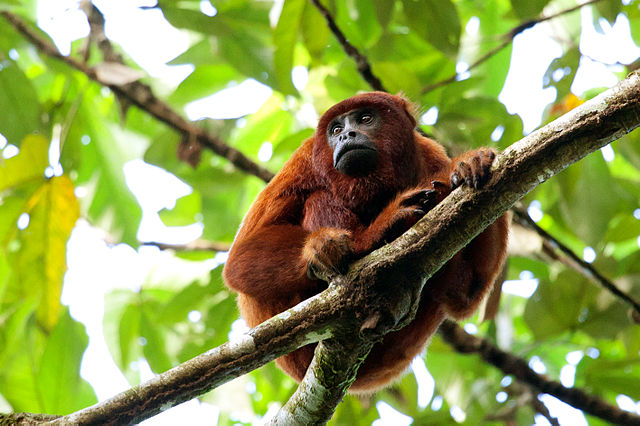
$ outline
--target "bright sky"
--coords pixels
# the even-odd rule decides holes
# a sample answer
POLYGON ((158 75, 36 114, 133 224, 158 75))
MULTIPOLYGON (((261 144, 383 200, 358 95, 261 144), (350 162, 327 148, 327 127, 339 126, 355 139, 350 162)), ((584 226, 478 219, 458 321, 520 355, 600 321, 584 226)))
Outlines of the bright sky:
MULTIPOLYGON (((63 302, 70 306, 71 314, 86 325, 90 338, 89 347, 83 359, 82 374, 92 385, 101 401, 128 388, 128 384, 109 354, 102 332, 102 318, 104 310, 104 294, 116 287, 136 289, 152 275, 170 273, 185 278, 206 275, 212 263, 195 265, 175 259, 171 255, 149 247, 142 247, 137 251, 125 245, 106 246, 103 233, 81 220, 73 233, 68 250, 69 270, 65 278, 63 302)), ((140 0, 93 0, 105 16, 107 36, 121 46, 125 52, 152 76, 174 87, 192 71, 193 66, 166 66, 167 62, 187 49, 191 40, 188 35, 170 26, 158 10, 141 10, 138 6, 152 6, 156 2, 140 0)), ((561 47, 550 36, 549 25, 539 25, 519 35, 514 41, 513 60, 504 88, 499 98, 511 113, 518 113, 523 119, 525 131, 530 132, 539 125, 544 108, 556 99, 555 89, 542 89, 542 76, 551 61, 562 54, 561 47)), ((593 87, 613 86, 618 81, 613 72, 622 70, 620 66, 606 64, 629 63, 640 56, 640 49, 631 41, 628 21, 620 16, 613 27, 602 21, 603 34, 592 27, 591 9, 581 9, 583 28, 580 49, 588 58, 582 60, 571 90, 578 95, 593 87)), ((127 164, 125 171, 127 183, 138 199, 144 212, 139 234, 139 239, 181 243, 195 239, 201 234, 201 225, 170 229, 164 226, 156 213, 164 207, 172 208, 176 199, 190 193, 190 188, 169 173, 138 160, 127 164)), ((211 97, 194 102, 185 110, 191 120, 203 117, 220 118, 239 117, 256 111, 271 96, 271 89, 250 79, 211 97)), ((88 34, 88 26, 84 14, 78 10, 78 0, 42 1, 38 2, 38 25, 51 35, 61 52, 69 54, 71 42, 88 34)), ((211 424, 217 417, 217 408, 193 400, 149 420, 145 424, 173 424, 187 420, 189 424, 211 424)), ((430 404, 434 408, 443 404, 440 397, 433 398, 433 379, 420 359, 411 366, 419 380, 419 403, 423 406, 430 404)), ((586 424, 584 417, 553 397, 545 397, 544 402, 561 423, 576 425, 586 424)), ((538 280, 525 274, 521 281, 505 283, 504 291, 527 298, 536 290, 538 280)), ((382 418, 375 426, 409 424, 410 419, 398 413, 385 403, 377 406, 382 418)), ((563 384, 572 385, 577 356, 570 357, 560 375, 563 384)), ((298 87, 306 83, 306 70, 297 69, 294 76, 298 87)), ((149 379, 152 374, 147 364, 141 361, 138 365, 142 379, 149 379)), ((531 367, 542 373, 546 368, 540 359, 532 359, 531 367)), ((461 408, 453 407, 451 415, 463 422, 465 414, 461 408)), ((210 15, 216 14, 208 1, 202 1, 202 11, 210 15)), ((633 402, 621 398, 618 404, 633 407, 633 402)), ((540 425, 548 423, 539 416, 535 419, 540 425)), ((543 214, 533 205, 532 214, 543 214)), ((478 331, 471 325, 468 332, 478 331)), ((467 31, 478 30, 468 25, 467 31)))

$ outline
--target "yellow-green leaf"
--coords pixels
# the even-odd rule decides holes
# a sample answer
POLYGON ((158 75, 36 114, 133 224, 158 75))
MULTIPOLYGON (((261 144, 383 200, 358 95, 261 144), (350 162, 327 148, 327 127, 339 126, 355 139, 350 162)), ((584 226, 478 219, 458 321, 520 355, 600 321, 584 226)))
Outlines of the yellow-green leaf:
POLYGON ((72 183, 68 177, 62 176, 49 179, 37 190, 27 203, 27 214, 29 214, 29 224, 20 234, 21 245, 18 254, 19 284, 24 292, 29 292, 39 295, 40 299, 37 309, 37 320, 47 330, 51 330, 56 325, 60 311, 60 297, 64 274, 66 270, 66 245, 79 214, 79 207, 72 183))
POLYGON ((0 159, 0 192, 8 188, 14 187, 20 184, 40 177, 44 178, 44 170, 49 165, 48 156, 49 143, 45 138, 40 135, 27 135, 21 143, 20 152, 16 156, 6 160, 0 159))

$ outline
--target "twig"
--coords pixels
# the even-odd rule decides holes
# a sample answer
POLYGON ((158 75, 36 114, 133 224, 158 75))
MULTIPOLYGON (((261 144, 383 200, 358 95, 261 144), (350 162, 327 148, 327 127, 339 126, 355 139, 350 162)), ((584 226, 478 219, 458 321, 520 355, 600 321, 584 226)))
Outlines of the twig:
MULTIPOLYGON (((551 15, 527 21, 522 23, 497 38, 502 40, 500 44, 483 55, 467 67, 465 72, 468 72, 485 62, 509 45, 517 35, 539 23, 556 18, 563 15, 573 12, 585 6, 601 1, 602 0, 590 0, 586 2, 551 15)), ((459 76, 458 72, 450 76, 450 77, 432 84, 422 89, 421 93, 425 94, 443 86, 454 82, 459 76)))
POLYGON ((614 424, 640 425, 640 416, 630 412, 625 411, 578 388, 567 388, 557 381, 550 380, 534 372, 528 365, 526 360, 501 350, 487 340, 473 336, 452 321, 447 320, 441 326, 439 330, 445 341, 454 347, 456 351, 467 354, 472 353, 477 353, 488 363, 495 366, 506 374, 512 375, 520 381, 534 388, 538 392, 550 394, 572 406, 585 412, 598 417, 614 424))
POLYGON ((230 244, 223 242, 215 242, 203 240, 196 240, 186 244, 169 244, 151 241, 141 242, 141 245, 154 246, 162 250, 187 251, 215 251, 222 252, 230 250, 230 244))
POLYGON ((531 403, 535 411, 547 419, 548 422, 553 426, 560 426, 559 422, 556 418, 552 416, 549 410, 545 404, 539 399, 539 395, 531 394, 531 403))
POLYGON ((197 140, 202 145, 228 160, 236 167, 267 182, 273 177, 273 173, 253 161, 238 150, 225 144, 220 138, 210 135, 202 129, 185 119, 154 95, 149 86, 140 83, 133 85, 118 85, 107 82, 99 76, 95 69, 89 67, 72 57, 62 55, 57 48, 30 28, 16 15, 6 11, 0 13, 11 25, 39 50, 46 55, 60 60, 84 74, 92 80, 111 89, 115 93, 128 99, 134 104, 154 117, 175 129, 185 137, 197 140))
POLYGON ((373 74, 370 63, 366 57, 360 53, 358 49, 347 40, 344 34, 337 25, 327 8, 322 5, 319 0, 311 0, 311 1, 323 16, 332 32, 339 42, 348 56, 352 57, 356 64, 359 72, 362 76, 374 90, 381 91, 387 91, 379 79, 373 74))
POLYGON ((104 60, 107 62, 114 62, 124 64, 124 60, 121 54, 116 52, 110 40, 106 37, 105 28, 105 22, 104 17, 100 10, 94 6, 91 0, 81 0, 80 4, 80 8, 86 15, 90 27, 89 40, 95 42, 99 49, 103 52, 104 60))
POLYGON ((557 249, 562 253, 564 258, 559 259, 563 263, 587 278, 591 281, 602 286, 618 298, 627 303, 640 315, 640 303, 631 296, 620 289, 611 281, 605 277, 592 265, 586 262, 578 256, 569 248, 542 228, 529 216, 527 212, 517 207, 513 207, 514 219, 520 224, 533 230, 543 238, 543 247, 548 253, 554 253, 557 249))

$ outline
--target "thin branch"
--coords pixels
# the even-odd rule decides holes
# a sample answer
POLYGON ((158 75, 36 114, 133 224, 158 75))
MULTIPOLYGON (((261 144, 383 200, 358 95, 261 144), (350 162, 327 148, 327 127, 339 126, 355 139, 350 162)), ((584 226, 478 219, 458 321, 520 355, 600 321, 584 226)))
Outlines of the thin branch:
POLYGON ((151 241, 141 242, 141 245, 152 246, 158 247, 161 250, 172 250, 177 252, 188 251, 213 251, 222 252, 230 250, 230 244, 223 242, 217 242, 202 240, 196 240, 185 244, 169 244, 151 241))
MULTIPOLYGON (((518 25, 509 31, 498 37, 499 40, 502 40, 499 45, 493 48, 468 66, 464 72, 468 72, 482 64, 507 47, 517 35, 534 26, 545 21, 553 19, 575 11, 585 6, 601 1, 602 0, 590 0, 578 5, 561 11, 551 15, 527 21, 518 25)), ((455 73, 449 77, 432 84, 422 89, 421 93, 426 94, 436 89, 456 81, 460 74, 455 73)))
POLYGON ((99 9, 89 0, 80 0, 80 8, 86 15, 90 27, 89 40, 95 42, 98 47, 102 52, 106 62, 114 62, 124 64, 124 59, 122 55, 116 52, 110 40, 106 37, 105 28, 105 20, 103 15, 99 9))
POLYGON ((364 55, 360 53, 358 49, 349 42, 344 34, 337 25, 327 8, 320 3, 320 0, 310 0, 316 7, 325 19, 329 27, 334 35, 338 40, 346 54, 353 58, 361 75, 374 90, 381 91, 386 91, 386 90, 380 80, 374 75, 368 60, 364 55))
POLYGON ((523 383, 534 388, 536 393, 540 392, 550 394, 576 408, 614 424, 640 425, 640 416, 621 409, 578 388, 567 388, 557 381, 550 380, 534 372, 529 366, 526 360, 513 355, 498 348, 486 339, 475 337, 453 322, 448 320, 441 325, 439 331, 443 338, 459 352, 467 354, 476 353, 481 356, 483 360, 501 370, 506 374, 511 375, 523 383))
POLYGON ((141 83, 121 85, 114 84, 99 75, 95 68, 91 68, 72 57, 62 55, 53 44, 43 38, 22 21, 17 15, 6 11, 0 13, 7 21, 15 29, 40 51, 48 56, 62 61, 73 68, 83 73, 92 80, 111 89, 114 93, 127 99, 132 103, 177 131, 186 139, 196 140, 203 146, 230 161, 234 166, 243 171, 259 178, 266 182, 273 178, 273 173, 253 161, 238 150, 226 144, 219 138, 209 134, 194 124, 186 120, 176 112, 167 104, 155 96, 149 86, 141 83))
POLYGON ((561 426, 557 418, 553 417, 547 407, 539 398, 540 395, 532 395, 532 399, 531 403, 535 411, 547 419, 548 422, 553 426, 561 426))
POLYGON ((514 219, 520 224, 533 230, 543 238, 543 249, 550 253, 555 253, 558 249, 564 257, 559 259, 566 265, 587 278, 594 283, 598 284, 629 305, 640 315, 640 302, 639 302, 619 288, 611 281, 602 275, 593 265, 586 262, 578 256, 569 248, 546 231, 539 226, 528 214, 528 213, 520 208, 514 207, 514 219))

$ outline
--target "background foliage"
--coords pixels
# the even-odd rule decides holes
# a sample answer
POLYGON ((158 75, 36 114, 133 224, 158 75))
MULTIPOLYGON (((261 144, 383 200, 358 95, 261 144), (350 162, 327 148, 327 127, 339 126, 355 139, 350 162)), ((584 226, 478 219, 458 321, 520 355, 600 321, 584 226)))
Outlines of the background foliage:
MULTIPOLYGON (((241 219, 264 182, 233 167, 229 161, 204 148, 188 161, 181 161, 185 138, 138 107, 126 107, 121 99, 66 64, 43 55, 5 21, 0 26, 0 352, 0 407, 5 411, 66 414, 97 401, 93 388, 80 375, 80 365, 88 340, 84 325, 74 320, 60 300, 66 268, 66 244, 79 217, 104 230, 110 243, 123 243, 137 249, 142 209, 127 184, 122 166, 137 158, 170 172, 191 187, 192 192, 160 215, 168 226, 202 223, 204 240, 230 243, 241 219)), ((175 87, 168 87, 125 56, 125 65, 143 74, 141 80, 181 115, 189 103, 253 78, 274 91, 255 114, 222 120, 201 120, 197 124, 258 162, 258 152, 271 144, 273 155, 261 164, 275 173, 298 145, 313 133, 313 110, 319 115, 329 106, 362 90, 371 89, 313 4, 307 0, 265 1, 159 1, 156 6, 172 26, 189 33, 190 47, 170 64, 191 64, 194 70, 175 87), (293 84, 293 68, 308 70, 307 85, 293 84)), ((574 6, 573 0, 495 0, 484 2, 462 0, 353 0, 324 2, 347 39, 370 61, 373 72, 390 92, 401 91, 420 106, 420 114, 436 106, 438 121, 421 127, 454 153, 488 144, 503 149, 523 135, 523 122, 498 100, 511 64, 511 39, 519 26, 574 6), (461 63, 471 64, 503 44, 501 49, 467 73, 461 63), (430 86, 457 73, 462 77, 434 89, 430 86), (477 32, 470 30, 470 22, 479 24, 477 32)), ((534 368, 576 386, 627 407, 640 400, 640 329, 630 318, 628 307, 581 274, 537 250, 512 250, 507 278, 536 278, 539 286, 530 298, 504 294, 497 318, 477 325, 477 333, 496 341, 499 346, 531 361, 534 368)), ((528 195, 523 203, 543 212, 538 224, 578 254, 591 247, 596 255, 593 266, 631 295, 640 298, 640 133, 636 131, 613 144, 613 159, 595 153, 528 195)), ((137 360, 143 359, 158 373, 226 341, 237 314, 234 298, 222 283, 220 266, 195 281, 169 273, 145 278, 136 290, 115 287, 105 298, 104 332, 112 357, 131 384, 140 382, 137 360)), ((367 399, 346 398, 334 417, 335 424, 368 424, 379 417, 375 404, 382 400, 420 424, 451 424, 462 419, 471 424, 512 421, 532 424, 538 396, 475 357, 458 354, 435 336, 424 360, 436 383, 433 397, 419 403, 417 379, 410 373, 393 387, 367 399)), ((220 424, 250 422, 293 393, 294 384, 271 364, 203 398, 220 406, 220 424)), ((571 85, 582 60, 580 12, 566 13, 544 24, 562 48, 561 55, 550 63, 542 85, 555 89, 556 99, 543 115, 545 123, 603 89, 596 87, 586 93, 571 93, 571 85)), ((638 1, 603 0, 591 5, 596 29, 627 17, 634 42, 640 45, 640 10, 638 1)), ((83 38, 73 42, 71 55, 94 67, 105 60, 105 53, 83 38)), ((36 29, 36 1, 0 0, 0 11, 14 12, 36 29)), ((215 251, 176 251, 175 256, 210 266, 215 251)), ((621 78, 636 65, 609 66, 621 78)))

